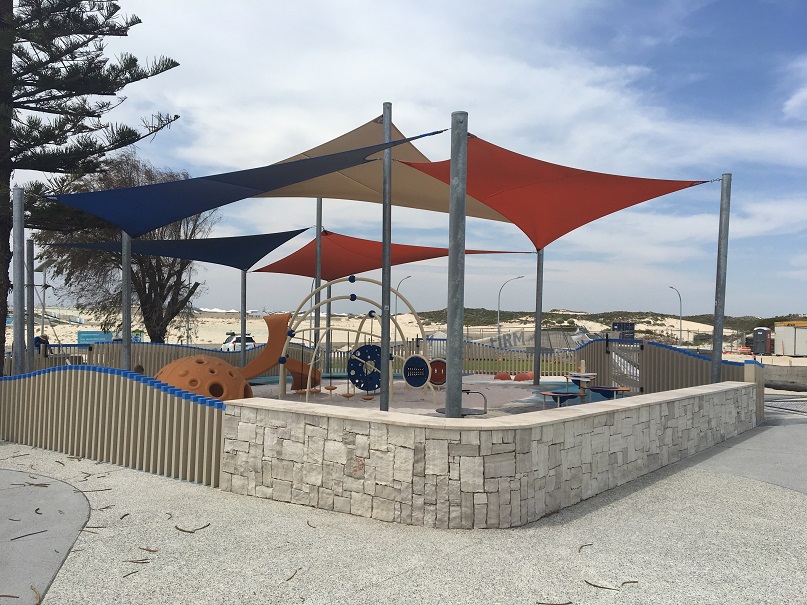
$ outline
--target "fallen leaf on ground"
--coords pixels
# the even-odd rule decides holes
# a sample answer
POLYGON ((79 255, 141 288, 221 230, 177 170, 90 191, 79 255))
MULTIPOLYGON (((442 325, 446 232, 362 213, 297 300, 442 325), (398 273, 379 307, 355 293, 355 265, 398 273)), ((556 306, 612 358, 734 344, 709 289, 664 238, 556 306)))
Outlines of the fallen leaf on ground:
POLYGON ((20 539, 26 537, 43 533, 47 531, 47 529, 43 530, 26 534, 12 538, 8 541, 12 541, 20 539))
POLYGON ((197 532, 210 526, 210 523, 208 523, 203 526, 193 529, 186 529, 182 528, 175 524, 175 528, 180 531, 186 533, 190 533, 192 534, 197 532))
POLYGON ((611 587, 603 585, 599 585, 591 582, 587 580, 584 580, 585 583, 593 587, 603 589, 615 591, 619 591, 620 589, 615 587, 611 587))

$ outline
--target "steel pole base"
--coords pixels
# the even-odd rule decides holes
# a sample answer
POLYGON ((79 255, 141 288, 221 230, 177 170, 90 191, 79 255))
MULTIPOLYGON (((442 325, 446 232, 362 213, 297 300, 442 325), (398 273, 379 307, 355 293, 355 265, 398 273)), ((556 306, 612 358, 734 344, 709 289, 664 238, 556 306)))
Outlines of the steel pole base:
MULTIPOLYGON (((461 408, 460 415, 464 417, 464 416, 475 415, 484 415, 488 412, 486 410, 478 409, 465 408, 461 408)), ((437 408, 436 412, 441 414, 445 414, 445 407, 441 408, 437 408)))

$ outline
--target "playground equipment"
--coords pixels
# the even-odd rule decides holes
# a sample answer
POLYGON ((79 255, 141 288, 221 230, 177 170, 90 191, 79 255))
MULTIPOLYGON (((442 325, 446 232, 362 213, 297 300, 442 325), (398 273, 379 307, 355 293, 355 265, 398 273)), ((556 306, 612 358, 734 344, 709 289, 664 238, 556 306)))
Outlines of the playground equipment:
MULTIPOLYGON (((241 372, 245 379, 249 380, 273 368, 280 363, 284 365, 286 371, 292 374, 292 388, 296 390, 319 385, 321 375, 319 370, 313 370, 308 365, 287 356, 289 324, 292 316, 291 313, 263 316, 269 331, 267 345, 255 359, 244 367, 241 372)), ((282 382, 285 387, 285 373, 282 382)))
MULTIPOLYGON (((344 284, 365 283, 381 287, 381 282, 368 278, 351 276, 330 281, 311 291, 293 313, 263 317, 269 329, 269 340, 262 353, 242 370, 246 379, 252 378, 280 364, 278 398, 286 398, 286 371, 292 374, 292 389, 308 401, 310 393, 319 391, 323 370, 328 372, 329 384, 323 388, 332 393, 338 389, 332 384, 333 378, 328 367, 323 368, 323 359, 331 353, 325 349, 335 331, 351 334, 347 367, 347 386, 342 396, 348 399, 360 391, 365 392, 364 399, 372 399, 381 386, 381 367, 386 362, 391 370, 393 360, 402 362, 404 382, 411 388, 431 388, 445 382, 445 361, 434 369, 427 355, 421 352, 404 355, 390 353, 386 360, 377 341, 380 340, 380 329, 374 330, 375 324, 380 321, 378 311, 382 307, 378 301, 352 293, 330 296, 315 304, 311 303, 320 292, 344 284), (362 301, 375 307, 363 316, 357 328, 321 326, 316 328, 311 326, 309 320, 318 309, 330 303, 344 300, 353 302, 362 301), (289 357, 289 348, 294 338, 303 338, 307 334, 318 334, 316 342, 312 342, 312 351, 307 364, 289 357)), ((422 336, 423 332, 422 323, 409 301, 392 287, 391 292, 397 296, 415 318, 422 336)), ((403 342, 405 337, 396 317, 391 317, 392 326, 403 342)), ((392 370, 389 381, 392 387, 392 370)))
POLYGON ((446 370, 446 360, 442 358, 436 358, 431 360, 430 367, 431 365, 431 375, 429 381, 434 386, 441 386, 445 385, 447 379, 446 370))
POLYGON ((251 387, 240 370, 225 361, 218 358, 206 355, 196 355, 176 360, 164 366, 157 374, 155 378, 169 385, 204 396, 226 401, 236 399, 249 398, 253 396, 251 387))

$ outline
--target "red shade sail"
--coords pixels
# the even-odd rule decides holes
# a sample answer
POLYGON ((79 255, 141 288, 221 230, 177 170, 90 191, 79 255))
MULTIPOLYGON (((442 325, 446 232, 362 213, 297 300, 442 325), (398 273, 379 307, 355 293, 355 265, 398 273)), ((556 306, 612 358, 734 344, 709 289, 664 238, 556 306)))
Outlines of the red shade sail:
MULTIPOLYGON (((382 264, 382 242, 351 237, 328 231, 322 231, 322 247, 321 278, 328 281, 380 268, 382 264)), ((253 271, 316 277, 316 239, 289 256, 253 271)), ((391 265, 396 265, 423 260, 448 256, 448 248, 418 246, 399 244, 391 244, 391 265)), ((465 254, 517 254, 522 252, 467 250, 465 254)))
MULTIPOLYGON (((622 209, 660 196, 706 182, 649 179, 605 174, 562 166, 527 157, 494 145, 474 135, 468 135, 467 194, 495 210, 521 229, 539 249, 582 225, 622 209)), ((450 183, 450 161, 435 162, 405 162, 410 166, 446 183, 450 183)))

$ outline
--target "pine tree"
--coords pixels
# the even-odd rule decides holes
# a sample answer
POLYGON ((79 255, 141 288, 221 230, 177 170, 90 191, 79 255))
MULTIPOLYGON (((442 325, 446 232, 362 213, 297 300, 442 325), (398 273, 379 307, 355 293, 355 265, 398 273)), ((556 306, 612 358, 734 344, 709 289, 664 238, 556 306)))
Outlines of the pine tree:
MULTIPOLYGON (((31 170, 54 174, 90 174, 100 171, 105 153, 126 147, 169 126, 178 116, 158 113, 144 120, 140 128, 106 121, 106 115, 126 99, 119 94, 127 85, 162 73, 179 65, 173 59, 161 57, 144 66, 131 54, 123 53, 113 60, 105 55, 105 38, 126 36, 130 28, 140 23, 139 17, 121 15, 117 3, 103 0, 0 0, 0 321, 4 326, 8 311, 8 297, 11 287, 8 271, 12 257, 9 242, 12 225, 10 187, 15 170, 31 170)), ((0 346, 5 349, 5 333, 0 331, 0 346)))

